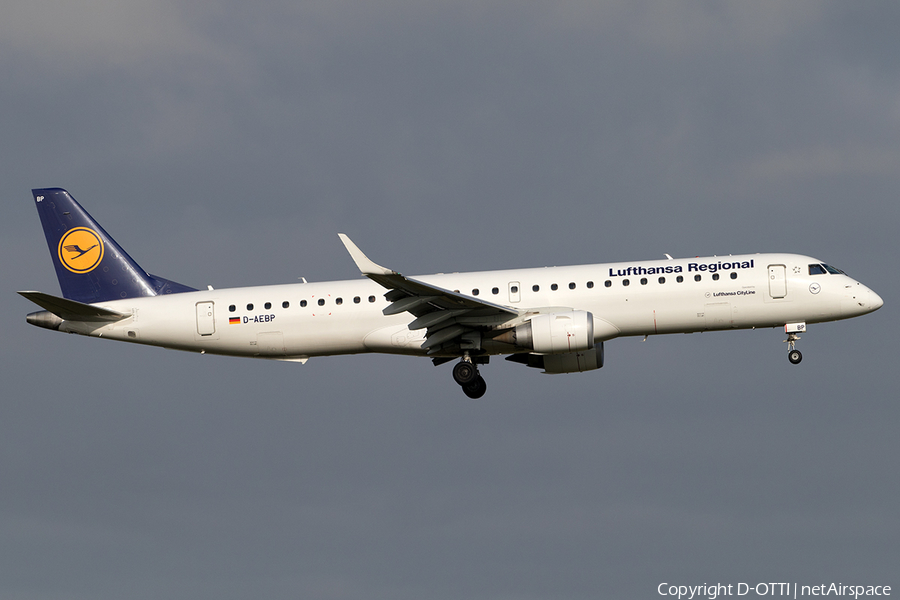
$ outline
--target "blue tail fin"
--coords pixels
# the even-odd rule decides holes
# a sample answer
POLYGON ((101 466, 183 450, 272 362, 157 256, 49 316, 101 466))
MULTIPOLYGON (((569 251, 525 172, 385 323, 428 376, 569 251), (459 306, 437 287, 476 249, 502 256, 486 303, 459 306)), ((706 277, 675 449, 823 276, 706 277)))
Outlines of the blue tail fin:
POLYGON ((148 274, 137 264, 73 198, 66 190, 60 188, 32 189, 63 297, 83 303, 93 303, 128 298, 196 291, 192 288, 148 274))

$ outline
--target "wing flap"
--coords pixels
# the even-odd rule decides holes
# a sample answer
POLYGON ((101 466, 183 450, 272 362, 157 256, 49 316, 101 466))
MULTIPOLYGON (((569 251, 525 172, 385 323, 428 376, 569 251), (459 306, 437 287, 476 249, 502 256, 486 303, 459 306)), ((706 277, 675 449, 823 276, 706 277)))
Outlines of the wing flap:
POLYGON ((408 325, 409 330, 416 330, 435 327, 440 323, 447 320, 469 312, 466 308, 459 310, 437 310, 423 315, 417 318, 408 325))
POLYGON ((427 334, 426 341, 420 346, 424 349, 431 349, 462 334, 466 331, 466 328, 460 325, 456 324, 435 331, 431 331, 427 334))
POLYGON ((412 313, 415 308, 439 299, 435 296, 407 296, 394 301, 382 311, 387 316, 393 315, 408 311, 412 313))

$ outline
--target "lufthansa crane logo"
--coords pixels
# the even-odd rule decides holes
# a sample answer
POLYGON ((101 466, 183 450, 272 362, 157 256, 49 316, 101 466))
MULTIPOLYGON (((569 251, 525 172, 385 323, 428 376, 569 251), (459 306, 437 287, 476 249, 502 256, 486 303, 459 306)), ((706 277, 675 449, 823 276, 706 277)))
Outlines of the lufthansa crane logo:
POLYGON ((102 260, 104 253, 104 247, 102 239, 94 230, 84 227, 78 227, 70 230, 63 235, 59 243, 58 254, 61 263, 71 272, 81 274, 89 272, 98 266, 102 260))

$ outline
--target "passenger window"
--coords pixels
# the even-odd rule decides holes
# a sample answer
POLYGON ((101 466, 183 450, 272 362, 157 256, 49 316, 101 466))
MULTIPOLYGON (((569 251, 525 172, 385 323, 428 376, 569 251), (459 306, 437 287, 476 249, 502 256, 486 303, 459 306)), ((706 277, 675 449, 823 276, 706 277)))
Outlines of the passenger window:
POLYGON ((570 283, 568 286, 570 290, 572 290, 576 288, 576 284, 574 282, 570 282, 570 283))
POLYGON ((585 284, 588 289, 592 289, 594 287, 594 283, 593 281, 589 281, 585 284))
POLYGON ((336 306, 337 305, 342 305, 342 298, 339 297, 335 299, 336 306))
POLYGON ((236 310, 236 306, 234 305, 230 305, 229 307, 229 311, 231 312, 235 312, 236 310))
POLYGON ((479 288, 478 290, 477 288, 472 290, 472 295, 474 296, 478 296, 479 294, 479 288))
POLYGON ((492 290, 492 294, 495 295, 499 294, 499 288, 495 287, 493 287, 492 290))
POLYGON ((319 306, 324 306, 325 302, 324 298, 320 298, 317 303, 318 303, 319 306))
POLYGON ((628 279, 624 279, 622 283, 624 287, 625 286, 629 286, 630 285, 630 281, 628 279))
POLYGON ((551 290, 554 291, 558 290, 558 286, 555 282, 554 284, 551 284, 551 290))
POLYGON ((302 307, 306 307, 307 305, 307 299, 306 301, 305 299, 300 301, 300 306, 302 307))
POLYGON ((736 279, 737 277, 737 272, 733 272, 730 274, 730 278, 732 279, 736 279))
POLYGON ((811 264, 808 266, 809 270, 809 275, 821 275, 827 273, 823 265, 819 264, 811 264))
POLYGON ((701 281, 702 277, 702 276, 698 274, 694 276, 694 280, 698 282, 701 281))
POLYGON ((264 305, 265 309, 271 309, 271 302, 266 302, 264 305))
POLYGON ((251 302, 249 305, 248 303, 246 308, 248 311, 252 311, 254 306, 251 302))
POLYGON ((290 304, 288 301, 284 301, 282 304, 282 307, 285 309, 289 308, 290 304))
POLYGON ((604 283, 605 287, 607 287, 607 288, 612 286, 612 284, 611 280, 606 280, 604 283))
POLYGON ((642 278, 640 281, 641 285, 647 285, 648 281, 647 278, 642 278))
POLYGON ((361 300, 359 296, 355 296, 357 297, 354 297, 353 301, 355 304, 359 304, 361 300))
POLYGON ((684 280, 683 276, 679 275, 680 276, 677 276, 676 280, 678 283, 682 283, 684 280))
POLYGON ((664 277, 659 277, 658 281, 660 284, 664 284, 666 282, 666 278, 664 277))
POLYGON ((368 297, 368 301, 371 303, 374 303, 376 299, 374 295, 368 297))
POLYGON ((718 279, 719 281, 719 273, 715 273, 712 275, 712 279, 717 281, 718 279))
POLYGON ((517 294, 519 291, 519 290, 518 286, 511 286, 510 288, 510 292, 513 294, 517 294))
POLYGON ((538 285, 533 285, 532 289, 534 293, 535 292, 539 292, 540 288, 540 286, 538 285))

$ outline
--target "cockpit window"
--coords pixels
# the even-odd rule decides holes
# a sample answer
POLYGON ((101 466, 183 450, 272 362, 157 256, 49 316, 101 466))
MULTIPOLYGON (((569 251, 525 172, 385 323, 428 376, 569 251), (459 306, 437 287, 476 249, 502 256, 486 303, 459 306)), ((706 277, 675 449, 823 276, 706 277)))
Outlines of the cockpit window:
POLYGON ((838 268, 825 264, 811 264, 808 266, 810 275, 831 274, 846 274, 838 268))

